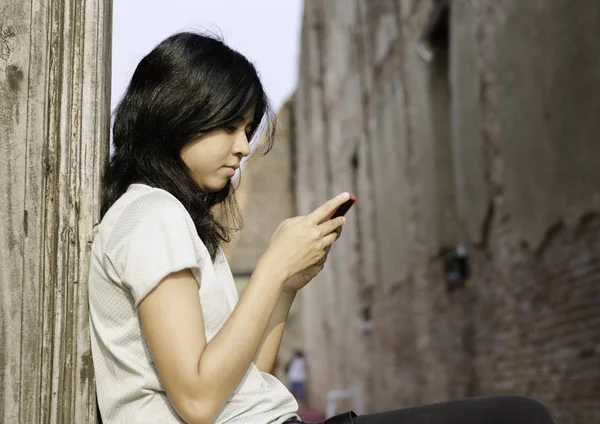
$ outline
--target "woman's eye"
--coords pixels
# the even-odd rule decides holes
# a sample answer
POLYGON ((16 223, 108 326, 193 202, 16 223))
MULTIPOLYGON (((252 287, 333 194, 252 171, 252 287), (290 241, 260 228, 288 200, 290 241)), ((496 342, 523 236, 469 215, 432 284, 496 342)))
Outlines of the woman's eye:
POLYGON ((224 128, 228 133, 235 133, 233 132, 237 131, 237 127, 234 125, 233 125, 227 124, 229 125, 225 125, 224 128))

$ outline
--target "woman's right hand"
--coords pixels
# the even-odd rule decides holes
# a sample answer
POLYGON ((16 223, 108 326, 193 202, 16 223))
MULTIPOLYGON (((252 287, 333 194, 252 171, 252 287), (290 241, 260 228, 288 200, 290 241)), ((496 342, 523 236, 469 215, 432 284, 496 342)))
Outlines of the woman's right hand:
POLYGON ((345 217, 340 217, 321 223, 333 210, 349 199, 349 193, 343 193, 326 202, 308 215, 291 218, 282 222, 271 237, 265 256, 273 266, 281 267, 285 279, 315 264, 326 255, 328 247, 334 243, 338 236, 336 230, 345 223, 345 217))

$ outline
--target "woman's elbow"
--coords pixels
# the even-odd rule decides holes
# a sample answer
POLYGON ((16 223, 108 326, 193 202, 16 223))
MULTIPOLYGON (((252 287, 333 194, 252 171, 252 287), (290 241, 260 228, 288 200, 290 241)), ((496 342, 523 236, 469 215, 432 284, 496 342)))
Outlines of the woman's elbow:
POLYGON ((185 423, 190 424, 213 424, 214 422, 214 418, 210 418, 200 412, 196 412, 194 413, 189 415, 189 417, 185 417, 184 419, 185 423))
POLYGON ((220 409, 213 405, 211 405, 207 402, 200 401, 196 399, 188 399, 190 398, 174 403, 175 408, 182 419, 188 424, 212 424, 216 418, 220 409))

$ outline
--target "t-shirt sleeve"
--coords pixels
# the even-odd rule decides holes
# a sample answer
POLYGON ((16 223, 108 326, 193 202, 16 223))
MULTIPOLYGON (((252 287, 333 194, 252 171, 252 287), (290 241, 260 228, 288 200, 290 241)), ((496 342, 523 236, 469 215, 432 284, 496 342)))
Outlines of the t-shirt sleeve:
POLYGON ((190 268, 199 283, 201 252, 201 245, 191 218, 182 205, 165 193, 151 193, 133 201, 122 214, 115 226, 106 251, 108 257, 120 278, 122 284, 131 291, 136 307, 168 274, 190 268))

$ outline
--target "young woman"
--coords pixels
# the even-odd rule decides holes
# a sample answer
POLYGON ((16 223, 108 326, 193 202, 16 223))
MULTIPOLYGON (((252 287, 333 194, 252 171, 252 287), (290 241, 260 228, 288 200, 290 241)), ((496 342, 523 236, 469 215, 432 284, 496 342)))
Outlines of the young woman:
MULTIPOLYGON (((115 151, 103 179, 102 221, 93 244, 89 284, 92 349, 99 407, 104 423, 270 423, 299 422, 296 400, 280 381, 268 373, 275 361, 287 316, 297 291, 307 284, 323 267, 330 247, 340 235, 345 218, 320 223, 332 210, 349 198, 346 192, 333 198, 308 215, 285 220, 275 231, 242 296, 238 299, 230 270, 221 248, 237 225, 237 213, 231 180, 256 139, 262 139, 267 152, 273 136, 273 115, 258 76, 251 62, 216 39, 192 33, 179 33, 162 42, 140 62, 114 117, 113 135, 115 151), (215 209, 226 212, 226 222, 215 219, 215 209)), ((355 418, 349 413, 337 418, 338 422, 375 423, 553 423, 547 410, 537 402, 519 396, 468 400, 355 418)))

